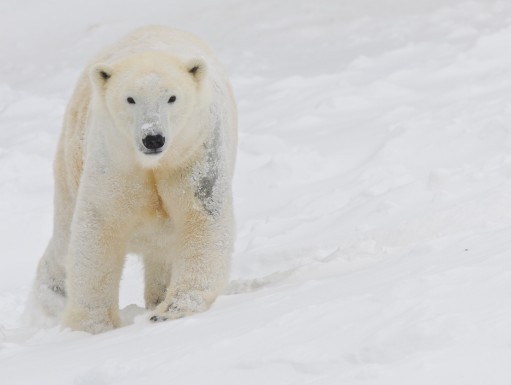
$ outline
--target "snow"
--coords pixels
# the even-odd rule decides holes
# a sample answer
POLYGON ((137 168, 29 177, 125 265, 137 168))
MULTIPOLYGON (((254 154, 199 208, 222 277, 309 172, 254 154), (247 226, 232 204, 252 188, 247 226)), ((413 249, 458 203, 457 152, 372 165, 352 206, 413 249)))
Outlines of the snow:
POLYGON ((495 0, 278 1, 188 1, 186 5, 156 0, 149 6, 133 0, 73 2, 5 0, 0 5, 0 297, 0 384, 69 384, 82 385, 166 383, 281 384, 511 384, 511 338, 511 98, 511 3, 495 0), (79 72, 95 52, 137 26, 149 23, 166 24, 195 32, 209 40, 229 70, 239 105, 240 139, 234 189, 238 232, 231 285, 207 313, 161 324, 151 324, 143 307, 141 266, 134 255, 129 257, 121 288, 122 314, 126 327, 95 336, 54 327, 27 326, 22 315, 38 261, 52 232, 52 162, 63 112, 79 72))

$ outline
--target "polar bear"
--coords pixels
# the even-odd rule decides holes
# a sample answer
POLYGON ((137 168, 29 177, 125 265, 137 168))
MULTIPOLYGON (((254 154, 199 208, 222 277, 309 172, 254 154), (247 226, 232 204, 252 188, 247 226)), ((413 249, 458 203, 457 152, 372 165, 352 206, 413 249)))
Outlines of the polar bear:
POLYGON ((54 163, 55 184, 53 236, 38 266, 33 292, 35 303, 52 317, 62 313, 63 324, 74 330, 99 333, 121 326, 118 308, 119 283, 126 253, 141 254, 144 263, 146 308, 152 309, 152 321, 178 318, 207 310, 224 288, 228 280, 234 234, 231 184, 236 154, 237 136, 237 115, 235 101, 225 71, 208 46, 192 34, 159 25, 138 29, 97 56, 81 75, 67 109, 54 163))

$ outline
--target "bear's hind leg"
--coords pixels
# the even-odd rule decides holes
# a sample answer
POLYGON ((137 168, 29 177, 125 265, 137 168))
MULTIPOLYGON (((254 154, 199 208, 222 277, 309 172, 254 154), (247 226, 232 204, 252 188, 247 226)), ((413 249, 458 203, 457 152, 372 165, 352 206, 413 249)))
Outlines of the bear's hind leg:
POLYGON ((158 305, 165 300, 167 288, 170 282, 171 270, 170 261, 160 258, 155 258, 152 256, 144 256, 144 267, 145 287, 144 294, 146 309, 153 310, 158 305))
MULTIPOLYGON (((54 214, 53 235, 43 255, 38 264, 35 281, 32 290, 30 301, 25 313, 34 319, 30 320, 38 324, 40 317, 44 319, 55 318, 61 315, 64 309, 66 302, 67 292, 65 284, 66 276, 66 261, 69 243, 70 233, 70 228, 73 214, 74 204, 74 200, 65 180, 57 175, 55 182, 55 200, 54 214)), ((56 166, 56 170, 62 162, 57 158, 56 166)))
POLYGON ((31 300, 28 305, 25 314, 31 318, 31 322, 40 324, 42 320, 45 324, 51 323, 51 320, 56 321, 58 316, 63 312, 66 301, 65 276, 65 268, 62 262, 62 256, 59 257, 57 248, 53 238, 49 243, 43 256, 39 262, 35 281, 32 289, 31 300))

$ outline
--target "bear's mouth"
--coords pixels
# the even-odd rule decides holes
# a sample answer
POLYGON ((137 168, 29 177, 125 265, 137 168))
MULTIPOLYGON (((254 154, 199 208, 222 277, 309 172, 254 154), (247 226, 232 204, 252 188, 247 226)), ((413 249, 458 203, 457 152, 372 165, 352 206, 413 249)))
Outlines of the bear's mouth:
POLYGON ((144 149, 143 152, 145 155, 154 155, 159 154, 163 152, 164 151, 160 148, 161 149, 156 149, 150 150, 144 149))

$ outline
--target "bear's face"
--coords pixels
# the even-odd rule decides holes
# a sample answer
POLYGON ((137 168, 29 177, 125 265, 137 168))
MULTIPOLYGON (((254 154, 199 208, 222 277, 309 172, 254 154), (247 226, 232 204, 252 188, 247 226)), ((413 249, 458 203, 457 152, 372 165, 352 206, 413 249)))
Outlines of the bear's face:
POLYGON ((206 67, 202 59, 196 59, 183 63, 174 57, 161 53, 134 55, 111 66, 100 64, 93 67, 91 74, 96 90, 99 94, 115 126, 134 146, 144 164, 153 164, 181 137, 188 137, 191 133, 186 133, 187 124, 200 100, 201 85, 206 67))

